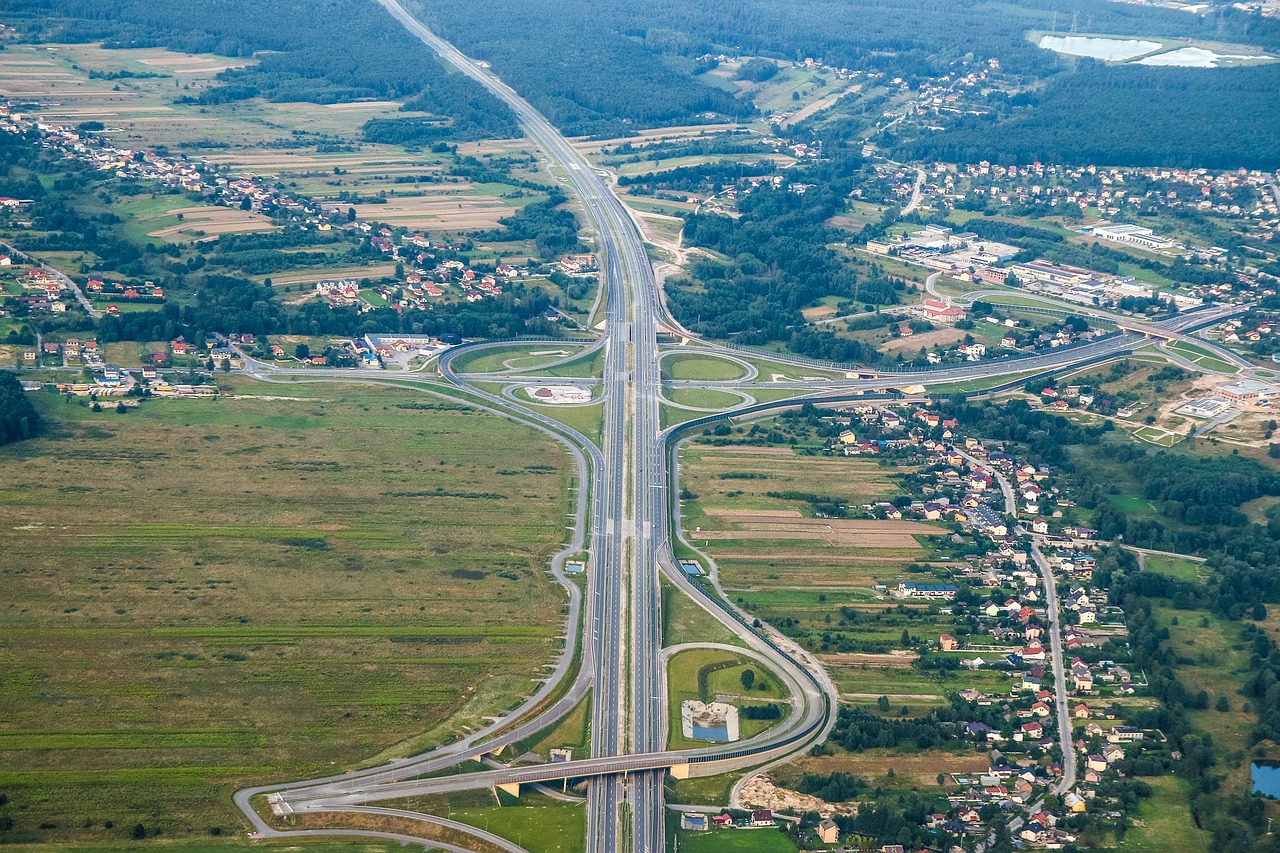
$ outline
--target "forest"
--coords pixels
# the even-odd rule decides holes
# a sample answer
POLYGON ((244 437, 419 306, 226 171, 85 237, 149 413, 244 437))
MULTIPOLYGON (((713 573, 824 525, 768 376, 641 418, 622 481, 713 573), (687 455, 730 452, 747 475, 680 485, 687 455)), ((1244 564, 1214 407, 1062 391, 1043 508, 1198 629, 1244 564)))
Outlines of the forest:
POLYGON ((969 162, 1027 163, 1032 162, 1126 166, 1159 165, 1221 169, 1242 168, 1273 170, 1280 167, 1280 107, 1280 64, 1239 68, 1206 69, 1129 66, 1107 67, 1098 62, 1083 61, 1079 72, 1053 77, 1044 88, 1005 118, 970 118, 945 131, 898 144, 895 151, 896 158, 969 162))
MULTIPOLYGON (((1031 84, 1048 78, 1050 83, 1007 121, 972 123, 953 139, 951 133, 901 141, 899 155, 949 160, 1093 162, 1123 165, 1131 162, 1234 167, 1276 162, 1275 104, 1278 90, 1275 67, 1213 70, 1139 67, 1108 68, 1087 60, 1074 63, 1033 45, 1025 33, 1075 21, 1088 32, 1233 41, 1280 50, 1280 23, 1221 5, 1207 16, 1096 0, 1026 0, 997 7, 972 0, 790 0, 783 15, 772 0, 747 0, 732 4, 706 0, 600 0, 555 0, 531 5, 508 0, 418 0, 427 23, 473 55, 491 62, 557 124, 574 134, 618 133, 619 123, 662 124, 693 120, 700 112, 731 119, 747 114, 750 106, 700 82, 706 55, 755 56, 790 61, 811 57, 839 67, 879 71, 911 81, 942 75, 960 57, 996 58, 1016 82, 1031 84)), ((768 75, 768 65, 752 61, 741 74, 756 80, 768 75)))
POLYGON ((16 375, 8 371, 0 371, 0 445, 31 438, 38 433, 40 426, 40 417, 23 390, 16 375))
POLYGON ((545 260, 553 260, 563 255, 578 251, 582 248, 577 235, 577 226, 573 212, 561 206, 568 200, 558 187, 552 190, 549 200, 527 204, 511 216, 498 220, 504 228, 480 233, 476 239, 498 241, 531 240, 535 243, 539 257, 545 260))
MULTIPOLYGON (((211 52, 234 57, 256 56, 256 62, 242 69, 230 69, 219 75, 221 85, 201 94, 197 101, 215 102, 261 96, 271 100, 331 103, 373 98, 412 99, 412 108, 447 118, 452 140, 519 136, 511 110, 479 85, 463 75, 449 72, 437 58, 381 8, 365 0, 324 0, 320 4, 293 0, 170 0, 161 4, 150 0, 11 0, 5 4, 7 20, 28 38, 39 41, 102 42, 108 47, 162 47, 192 53, 211 52)), ((392 134, 383 124, 365 130, 377 136, 392 134)), ((423 127, 411 124, 410 129, 421 136, 423 127)))
POLYGON ((790 170, 782 186, 763 185, 741 199, 739 219, 707 212, 688 215, 684 228, 684 242, 715 250, 733 260, 726 262, 708 259, 693 263, 691 278, 670 281, 668 301, 677 319, 688 328, 708 336, 755 346, 779 340, 801 354, 836 361, 877 361, 881 358, 874 350, 827 333, 800 329, 804 324, 800 311, 826 295, 840 295, 856 303, 896 304, 904 283, 883 274, 877 268, 845 260, 827 245, 839 237, 825 222, 842 208, 862 166, 860 157, 848 156, 790 170))

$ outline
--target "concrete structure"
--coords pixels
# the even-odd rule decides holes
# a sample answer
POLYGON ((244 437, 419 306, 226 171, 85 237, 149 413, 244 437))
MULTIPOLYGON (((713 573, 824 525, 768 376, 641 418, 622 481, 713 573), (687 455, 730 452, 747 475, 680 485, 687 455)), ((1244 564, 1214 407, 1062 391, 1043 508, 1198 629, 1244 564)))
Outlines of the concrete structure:
POLYGON ((1231 401, 1218 397, 1206 397, 1190 401, 1178 407, 1175 411, 1179 414, 1183 414, 1198 418, 1211 419, 1219 416, 1231 408, 1231 401))
POLYGON ((1220 386, 1217 390, 1220 395, 1233 402, 1257 402, 1262 396, 1269 396, 1272 391, 1271 387, 1263 383, 1251 380, 1241 380, 1220 386))
POLYGON ((697 700, 687 700, 681 703, 681 726, 682 734, 685 738, 724 742, 736 742, 740 738, 738 709, 732 705, 720 702, 704 703, 697 700))
POLYGON ((1091 233, 1095 236, 1107 241, 1122 244, 1133 245, 1153 251, 1172 248, 1176 246, 1174 242, 1166 238, 1155 235, 1151 229, 1140 226, 1128 224, 1108 224, 1095 226, 1091 233))

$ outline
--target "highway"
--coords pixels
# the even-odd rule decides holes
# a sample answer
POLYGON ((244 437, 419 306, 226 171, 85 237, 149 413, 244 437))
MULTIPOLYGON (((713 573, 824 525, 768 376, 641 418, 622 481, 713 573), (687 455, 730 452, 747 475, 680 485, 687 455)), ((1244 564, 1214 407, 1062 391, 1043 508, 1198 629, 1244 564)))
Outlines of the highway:
MULTIPOLYGON (((603 437, 598 448, 581 434, 514 399, 477 388, 474 381, 523 382, 519 375, 458 373, 452 362, 462 349, 449 351, 438 360, 441 375, 481 409, 520 420, 555 437, 572 452, 580 476, 573 539, 552 563, 552 573, 570 590, 567 647, 550 679, 515 712, 454 744, 387 765, 325 778, 239 790, 234 798, 261 836, 281 834, 254 812, 251 799, 268 793, 292 813, 372 810, 371 803, 394 798, 504 785, 531 784, 568 777, 588 779, 587 850, 602 853, 628 849, 650 853, 665 850, 664 775, 672 767, 715 773, 787 758, 826 736, 835 720, 835 692, 819 666, 767 630, 756 630, 743 612, 709 595, 679 569, 673 549, 675 455, 680 432, 660 429, 661 390, 659 324, 668 326, 651 263, 634 222, 594 168, 514 90, 436 36, 394 0, 378 0, 404 27, 466 76, 475 79, 506 103, 571 191, 596 242, 605 295, 603 333, 565 360, 603 349, 604 369, 599 385, 604 407, 603 437), (742 639, 791 688, 795 710, 780 725, 751 741, 669 752, 660 577, 667 580, 742 639), (541 731, 573 708, 591 691, 591 753, 569 762, 436 775, 541 731), (590 552, 583 601, 561 571, 565 556, 585 548, 590 552), (565 687, 581 614, 581 666, 573 682, 565 687)), ((1148 339, 1136 332, 1124 332, 1090 343, 1023 359, 890 374, 873 379, 762 383, 751 365, 744 380, 723 384, 734 387, 794 387, 807 392, 807 399, 826 400, 918 384, 939 384, 1057 369, 1130 351, 1148 339)), ((364 370, 342 371, 300 369, 286 371, 292 381, 377 381, 443 395, 427 378, 364 370)), ((754 414, 799 404, 794 400, 745 406, 684 425, 691 430, 726 416, 754 414)), ((244 372, 264 381, 278 381, 271 367, 248 359, 244 372)), ((807 359, 773 358, 803 368, 823 367, 807 359)), ((374 812, 405 817, 394 809, 374 812)))

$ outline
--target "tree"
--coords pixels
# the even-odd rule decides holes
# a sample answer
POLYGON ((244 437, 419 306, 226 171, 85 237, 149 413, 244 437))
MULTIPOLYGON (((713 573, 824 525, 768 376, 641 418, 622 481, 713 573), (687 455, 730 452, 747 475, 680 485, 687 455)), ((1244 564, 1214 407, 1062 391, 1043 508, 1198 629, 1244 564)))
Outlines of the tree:
POLYGON ((127 408, 124 402, 120 400, 115 409, 116 414, 123 414, 127 413, 127 408))
POLYGON ((309 346, 305 343, 299 343, 295 348, 295 357, 300 360, 304 360, 310 357, 310 353, 309 346))
POLYGON ((1229 701, 1225 695, 1219 695, 1215 704, 1215 710, 1222 712, 1226 712, 1230 711, 1230 706, 1229 701))
POLYGON ((346 216, 348 222, 355 222, 357 217, 356 211, 354 207, 349 207, 346 216))
POLYGON ((904 628, 901 634, 900 641, 900 645, 905 648, 911 646, 911 640, 908 629, 904 628))
POLYGON ((132 829, 132 837, 135 839, 144 839, 146 836, 146 830, 143 824, 137 822, 132 829))
POLYGON ((740 680, 744 689, 749 690, 751 689, 755 681, 755 674, 753 670, 748 668, 741 673, 740 680))
POLYGON ((877 707, 879 711, 886 713, 890 710, 890 703, 887 696, 880 696, 877 700, 877 707))
POLYGON ((936 778, 937 784, 941 786, 946 784, 946 778, 945 774, 940 772, 936 778))
POLYGON ((12 829, 15 823, 10 815, 4 815, 0 817, 0 831, 7 831, 12 829))
POLYGON ((101 412, 102 410, 100 403, 95 400, 91 406, 91 410, 95 412, 101 412))

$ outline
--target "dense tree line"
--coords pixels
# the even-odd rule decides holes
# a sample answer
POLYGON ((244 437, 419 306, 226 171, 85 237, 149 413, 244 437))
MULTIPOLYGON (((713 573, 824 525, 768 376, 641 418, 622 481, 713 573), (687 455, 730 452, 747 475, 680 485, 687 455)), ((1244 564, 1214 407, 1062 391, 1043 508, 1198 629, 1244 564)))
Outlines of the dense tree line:
POLYGON ((0 371, 0 445, 22 440, 35 436, 40 429, 40 416, 24 392, 16 375, 8 371, 0 371))
MULTIPOLYGON (((619 186, 632 186, 641 185, 649 189, 663 189, 693 192, 709 189, 714 192, 728 186, 733 186, 742 178, 772 174, 778 168, 770 160, 751 163, 741 163, 730 161, 717 161, 634 176, 621 175, 618 179, 619 186)), ((672 157, 687 156, 671 153, 672 157)))
POLYGON ((969 163, 984 160, 1006 163, 1046 162, 1132 166, 1161 165, 1188 167, 1277 169, 1280 165, 1280 127, 1273 119, 1280 111, 1280 65, 1207 70, 1202 69, 1132 66, 1108 67, 1082 59, 1082 71, 1053 78, 1040 94, 1005 118, 970 118, 943 134, 932 134, 897 146, 895 157, 969 163))
POLYGON ((477 83, 460 74, 449 73, 433 53, 414 38, 381 7, 359 0, 324 0, 319 4, 294 0, 171 0, 162 4, 143 0, 12 0, 5 9, 19 30, 40 41, 103 41, 107 47, 163 47, 192 53, 213 52, 230 56, 255 56, 258 61, 241 69, 230 69, 219 75, 220 85, 195 96, 198 103, 216 103, 259 96, 278 101, 340 102, 366 98, 412 98, 411 108, 446 118, 452 134, 461 139, 520 135, 513 116, 507 107, 477 83))
POLYGON ((537 108, 568 134, 622 135, 630 124, 648 126, 684 122, 704 112, 736 119, 755 114, 753 105, 691 77, 692 64, 670 63, 631 33, 620 31, 608 5, 584 0, 562 0, 533 4, 504 0, 477 2, 466 0, 434 0, 424 3, 423 21, 472 56, 490 62, 499 74, 516 85, 537 108))
POLYGON ((529 203, 511 216, 498 220, 503 228, 481 233, 476 239, 495 241, 530 240, 535 242, 539 256, 546 261, 582 249, 577 236, 577 226, 573 213, 562 206, 567 199, 557 187, 546 201, 529 203))

